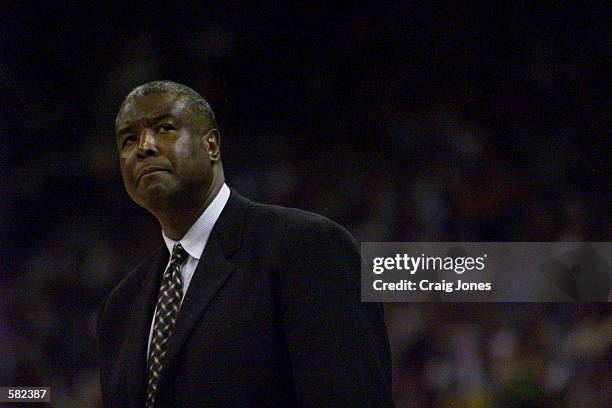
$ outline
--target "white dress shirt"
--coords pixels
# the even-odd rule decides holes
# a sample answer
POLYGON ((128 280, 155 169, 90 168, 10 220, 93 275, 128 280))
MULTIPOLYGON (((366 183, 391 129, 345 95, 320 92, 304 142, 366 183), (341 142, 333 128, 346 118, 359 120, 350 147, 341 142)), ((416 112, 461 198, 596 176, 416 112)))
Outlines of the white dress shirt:
MULTIPOLYGON (((175 241, 165 235, 162 229, 162 236, 171 255, 175 244, 180 243, 188 255, 187 259, 180 269, 183 285, 183 295, 181 302, 182 304, 195 271, 206 245, 211 232, 228 200, 231 192, 225 182, 222 187, 214 199, 187 232, 179 241, 175 241)), ((151 343, 156 310, 155 308, 151 325, 148 342, 147 355, 148 357, 151 343)), ((171 264, 169 260, 164 271, 171 264)))

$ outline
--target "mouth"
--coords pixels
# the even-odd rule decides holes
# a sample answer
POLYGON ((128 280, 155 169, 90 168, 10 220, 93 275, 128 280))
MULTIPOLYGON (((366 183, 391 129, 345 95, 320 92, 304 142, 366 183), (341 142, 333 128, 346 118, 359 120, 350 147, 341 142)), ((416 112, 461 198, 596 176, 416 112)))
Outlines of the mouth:
POLYGON ((165 169, 160 167, 147 167, 140 171, 137 177, 137 181, 139 181, 143 178, 147 176, 164 172, 168 172, 169 171, 165 169))

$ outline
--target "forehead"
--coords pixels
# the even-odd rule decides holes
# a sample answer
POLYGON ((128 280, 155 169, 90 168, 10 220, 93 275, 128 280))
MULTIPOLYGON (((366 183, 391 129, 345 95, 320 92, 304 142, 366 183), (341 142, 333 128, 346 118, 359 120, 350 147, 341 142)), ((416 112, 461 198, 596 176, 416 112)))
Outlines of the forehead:
POLYGON ((118 113, 115 124, 117 129, 134 124, 145 122, 164 116, 171 116, 178 119, 185 118, 190 111, 188 108, 189 102, 187 97, 170 92, 164 92, 132 97, 122 106, 118 113))

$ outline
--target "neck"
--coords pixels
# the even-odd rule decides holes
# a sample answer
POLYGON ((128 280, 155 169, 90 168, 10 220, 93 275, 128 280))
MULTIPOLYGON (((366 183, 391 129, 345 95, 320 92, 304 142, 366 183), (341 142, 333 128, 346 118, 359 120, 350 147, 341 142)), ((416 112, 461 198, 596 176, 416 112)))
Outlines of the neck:
POLYGON ((180 240, 208 207, 217 195, 223 185, 224 181, 221 177, 219 181, 213 182, 206 193, 205 198, 195 205, 178 206, 174 205, 172 209, 161 214, 155 214, 166 236, 176 241, 180 240))

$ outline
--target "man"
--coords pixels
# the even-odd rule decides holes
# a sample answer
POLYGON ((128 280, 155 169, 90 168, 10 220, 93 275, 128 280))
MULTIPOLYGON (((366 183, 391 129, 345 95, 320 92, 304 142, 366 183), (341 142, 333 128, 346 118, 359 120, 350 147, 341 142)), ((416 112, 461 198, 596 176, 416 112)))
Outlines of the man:
POLYGON ((390 406, 390 356, 381 305, 360 302, 359 255, 354 240, 342 227, 320 216, 303 211, 254 203, 225 185, 220 150, 220 136, 212 109, 198 93, 183 85, 166 81, 144 84, 133 90, 123 101, 116 120, 116 138, 124 185, 131 198, 158 218, 165 243, 122 280, 106 299, 98 320, 99 356, 104 407, 125 407, 376 406, 390 406))

